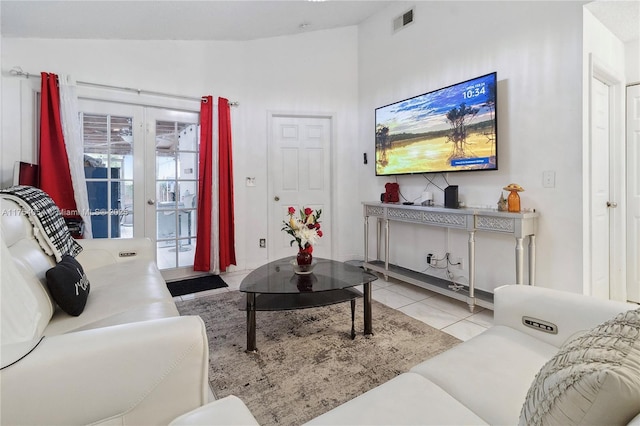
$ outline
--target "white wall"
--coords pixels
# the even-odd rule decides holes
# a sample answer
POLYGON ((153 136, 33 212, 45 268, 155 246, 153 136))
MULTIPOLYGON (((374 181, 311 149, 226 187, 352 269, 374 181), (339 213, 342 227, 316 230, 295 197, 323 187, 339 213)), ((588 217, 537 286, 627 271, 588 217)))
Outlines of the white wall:
MULTIPOLYGON (((32 134, 25 132, 20 123, 33 123, 32 110, 21 108, 21 86, 26 84, 24 79, 8 76, 7 70, 18 65, 30 73, 43 71, 70 74, 78 80, 198 97, 209 93, 240 102, 240 106, 232 109, 236 220, 236 252, 239 269, 255 267, 267 261, 267 250, 258 248, 258 239, 267 237, 267 117, 268 111, 299 113, 318 112, 336 114, 335 145, 338 151, 332 173, 339 183, 356 181, 353 152, 357 150, 357 68, 357 30, 354 26, 340 29, 247 42, 82 40, 3 39, 1 56, 2 70, 2 101, 1 186, 10 185, 12 164, 17 160, 32 161, 32 134), (245 176, 256 177, 256 187, 249 188, 244 185, 245 176)), ((350 230, 352 218, 346 215, 336 215, 334 235, 339 248, 336 258, 347 259, 363 249, 350 230)), ((336 212, 340 205, 354 196, 352 187, 338 186, 336 193, 336 212)))
POLYGON ((640 39, 634 41, 626 43, 625 46, 626 68, 625 72, 626 74, 628 84, 640 84, 640 39))
MULTIPOLYGON (((448 183, 459 185, 460 198, 469 206, 495 206, 503 186, 515 181, 527 190, 521 194, 523 208, 535 208, 540 214, 537 242, 537 285, 577 292, 582 292, 582 48, 582 4, 575 2, 403 2, 394 4, 359 27, 359 148, 373 159, 374 111, 377 107, 494 71, 498 74, 498 141, 499 171, 448 173, 448 183), (395 34, 391 30, 391 20, 415 4, 414 23, 395 34), (556 188, 542 188, 542 175, 545 170, 556 171, 556 188)), ((426 254, 450 252, 455 256, 466 256, 467 233, 393 224, 391 262, 416 270, 426 269, 426 254)), ((491 290, 497 286, 515 282, 514 239, 480 232, 476 238, 476 283, 479 288, 491 290)), ((376 200, 390 178, 375 178, 374 164, 359 167, 362 199, 376 200)), ((419 196, 428 182, 421 176, 400 176, 398 180, 402 192, 409 201, 419 196)), ((436 203, 443 203, 443 195, 436 190, 436 203)))
MULTIPOLYGON (((267 200, 267 170, 265 166, 267 155, 267 112, 335 114, 333 149, 332 177, 335 190, 334 197, 332 237, 337 248, 333 258, 341 260, 351 259, 363 250, 361 240, 354 238, 352 227, 354 216, 346 213, 351 200, 358 197, 352 185, 346 184, 357 180, 356 168, 357 136, 357 27, 325 31, 296 36, 252 41, 246 44, 247 65, 246 76, 248 88, 245 97, 251 104, 247 114, 243 137, 236 147, 245 154, 237 172, 241 176, 256 176, 256 188, 247 188, 247 212, 243 227, 258 218, 262 218, 257 228, 246 227, 247 254, 249 265, 254 267, 266 263, 266 250, 258 248, 258 239, 264 237, 274 240, 268 233, 266 218, 271 200, 267 200)), ((361 210, 357 210, 355 219, 361 224, 361 210)), ((238 216, 243 215, 236 209, 238 216)))

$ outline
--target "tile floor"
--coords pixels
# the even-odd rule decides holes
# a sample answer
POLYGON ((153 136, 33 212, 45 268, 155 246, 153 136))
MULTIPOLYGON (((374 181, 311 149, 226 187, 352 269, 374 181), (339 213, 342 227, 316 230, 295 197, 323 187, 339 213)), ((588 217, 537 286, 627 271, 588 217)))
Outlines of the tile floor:
MULTIPOLYGON (((412 285, 400 282, 390 278, 387 283, 382 276, 373 284, 372 298, 377 301, 398 310, 431 326, 456 337, 464 341, 482 332, 492 325, 494 311, 476 306, 474 314, 470 313, 467 304, 412 285)), ((176 298, 184 300, 238 289, 242 280, 250 271, 228 272, 220 275, 230 287, 186 295, 176 298)))

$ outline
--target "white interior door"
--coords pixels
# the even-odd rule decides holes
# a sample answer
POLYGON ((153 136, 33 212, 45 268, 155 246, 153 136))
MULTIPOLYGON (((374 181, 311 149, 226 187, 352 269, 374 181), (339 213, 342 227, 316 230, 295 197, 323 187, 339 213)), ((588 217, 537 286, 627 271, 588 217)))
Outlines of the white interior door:
POLYGON ((313 256, 331 258, 331 182, 330 171, 331 133, 332 123, 329 117, 305 117, 285 115, 272 115, 271 120, 271 132, 269 144, 269 161, 268 165, 269 179, 269 237, 268 248, 269 260, 295 255, 297 251, 297 246, 290 247, 291 237, 281 230, 283 221, 287 216, 288 207, 293 206, 297 211, 301 208, 309 207, 315 210, 322 209, 321 221, 323 232, 323 236, 314 248, 313 256))
POLYGON ((627 279, 627 299, 640 304, 640 85, 635 85, 627 88, 627 161, 627 279))
POLYGON ((609 87, 598 79, 594 78, 591 85, 592 94, 591 111, 591 154, 592 158, 591 179, 591 260, 591 295, 597 297, 605 299, 610 299, 610 224, 608 203, 610 199, 610 159, 609 154, 610 150, 609 97, 609 87))

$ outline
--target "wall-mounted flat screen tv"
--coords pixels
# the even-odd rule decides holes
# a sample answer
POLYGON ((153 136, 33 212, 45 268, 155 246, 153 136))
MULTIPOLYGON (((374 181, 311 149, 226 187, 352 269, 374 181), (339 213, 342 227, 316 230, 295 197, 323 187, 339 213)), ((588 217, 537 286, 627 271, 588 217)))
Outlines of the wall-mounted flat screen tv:
POLYGON ((375 168, 377 176, 465 171, 494 170, 498 169, 497 142, 497 77, 495 72, 375 109, 376 132, 375 137, 375 168))

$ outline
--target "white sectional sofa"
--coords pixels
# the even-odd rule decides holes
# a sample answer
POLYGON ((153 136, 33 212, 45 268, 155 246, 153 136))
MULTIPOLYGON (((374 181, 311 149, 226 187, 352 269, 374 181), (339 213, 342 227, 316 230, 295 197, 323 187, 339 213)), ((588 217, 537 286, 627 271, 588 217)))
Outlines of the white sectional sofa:
POLYGON ((1 301, 1 320, 0 423, 10 425, 28 424, 55 425, 94 424, 168 424, 179 415, 202 406, 209 401, 208 374, 208 344, 204 325, 200 317, 180 317, 172 298, 154 261, 154 247, 147 239, 95 240, 78 240, 84 249, 77 257, 91 284, 84 311, 78 316, 72 316, 62 311, 52 299, 46 285, 45 273, 57 263, 44 252, 34 237, 34 228, 15 202, 2 197, 0 221, 1 301))
MULTIPOLYGON (((637 305, 602 300, 538 287, 511 285, 495 289, 494 325, 483 333, 453 348, 414 367, 410 370, 308 422, 309 425, 456 425, 619 424, 640 425, 640 312, 637 305), (525 417, 520 417, 523 406, 527 408, 525 417), (530 391, 534 381, 539 386, 530 391)), ((183 415, 172 424, 177 426, 219 424, 215 421, 223 417, 231 424, 257 424, 246 407, 236 397, 228 397, 230 401, 220 400, 183 415)))
MULTIPOLYGON (((500 425, 534 424, 538 422, 520 419, 521 410, 527 398, 546 398, 545 391, 540 395, 528 395, 528 391, 541 368, 558 353, 566 342, 625 311, 637 309, 636 305, 599 300, 579 295, 536 287, 513 285, 498 288, 495 292, 494 326, 481 334, 453 348, 414 367, 409 371, 310 421, 309 425, 475 425, 483 424, 500 425), (555 334, 526 326, 525 320, 545 328, 555 327, 555 334)), ((609 406, 610 412, 605 408, 604 418, 608 420, 599 424, 626 424, 635 416, 634 424, 640 424, 640 339, 636 334, 630 350, 633 356, 630 379, 623 386, 616 382, 618 391, 603 395, 606 390, 595 396, 596 402, 610 399, 623 401, 627 406, 619 409, 617 413, 626 410, 621 420, 616 417, 615 403, 609 406)), ((596 413, 588 406, 585 416, 559 420, 544 419, 541 424, 583 424, 596 413)), ((535 405, 551 411, 554 407, 547 400, 535 405)), ((555 402, 566 405, 569 398, 562 395, 555 402)), ((640 325, 636 314, 636 327, 640 325)))

